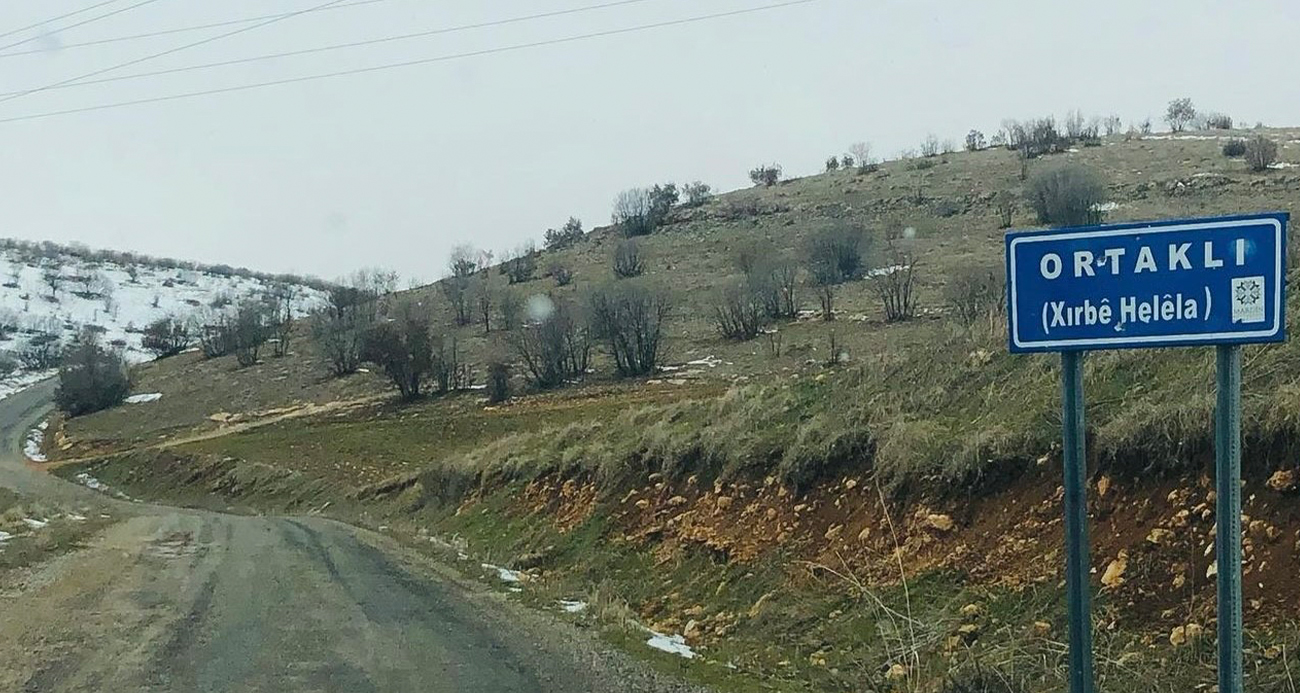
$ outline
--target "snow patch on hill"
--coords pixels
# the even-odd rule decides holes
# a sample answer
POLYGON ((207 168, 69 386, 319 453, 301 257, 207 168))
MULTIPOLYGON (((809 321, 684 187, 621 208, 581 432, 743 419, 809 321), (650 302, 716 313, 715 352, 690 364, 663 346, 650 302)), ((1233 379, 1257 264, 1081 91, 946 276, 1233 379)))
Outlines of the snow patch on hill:
MULTIPOLYGON (((260 278, 180 268, 145 265, 122 265, 106 261, 89 261, 66 253, 40 259, 14 249, 0 249, 0 318, 18 328, 0 340, 0 351, 19 352, 35 334, 54 333, 66 343, 88 325, 102 328, 105 341, 119 347, 130 362, 148 361, 152 356, 141 349, 141 329, 159 318, 172 316, 185 319, 205 311, 228 310, 242 297, 266 294, 274 288, 272 282, 260 278)), ((317 289, 295 284, 295 312, 301 316, 322 303, 325 293, 317 289)))

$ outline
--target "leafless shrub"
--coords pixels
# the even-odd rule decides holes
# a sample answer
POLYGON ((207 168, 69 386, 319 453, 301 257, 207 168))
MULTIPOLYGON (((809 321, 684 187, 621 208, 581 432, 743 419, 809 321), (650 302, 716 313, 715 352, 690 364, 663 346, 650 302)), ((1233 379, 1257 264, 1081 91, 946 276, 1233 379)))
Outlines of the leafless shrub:
MULTIPOLYGON (((870 144, 866 142, 856 142, 850 146, 849 150, 856 162, 859 173, 865 173, 871 170, 875 167, 875 163, 872 157, 872 149, 870 144)), ((848 161, 843 165, 847 168, 854 165, 848 161)))
POLYGON ((496 303, 497 291, 490 277, 485 273, 481 273, 470 278, 470 286, 469 291, 470 301, 474 306, 478 320, 482 324, 485 333, 490 333, 492 328, 492 319, 496 303))
POLYGON ((1122 128, 1122 119, 1117 115, 1113 114, 1104 118, 1104 131, 1107 136, 1112 136, 1118 134, 1122 128))
POLYGON ((619 227, 624 236, 630 238, 648 235, 656 229, 656 222, 650 189, 634 188, 621 192, 616 199, 612 216, 612 223, 619 227))
POLYGON ((798 264, 791 259, 779 257, 774 259, 769 258, 755 266, 753 270, 747 274, 747 282, 759 298, 766 316, 771 319, 792 319, 796 317, 798 309, 797 291, 798 273, 798 264))
POLYGON ((59 365, 60 356, 62 345, 58 334, 48 331, 41 331, 31 336, 22 347, 19 353, 19 359, 24 369, 33 371, 50 369, 59 365))
POLYGON ((869 285, 881 303, 886 321, 893 322, 907 320, 915 316, 917 306, 916 302, 915 285, 917 259, 914 246, 914 230, 896 222, 892 222, 885 227, 881 249, 879 267, 868 273, 869 285))
POLYGON ((840 167, 840 159, 836 156, 832 156, 827 159, 825 166, 826 172, 831 172, 838 171, 840 167))
POLYGON ((665 325, 671 309, 671 302, 666 291, 640 280, 620 282, 594 290, 589 297, 589 316, 593 337, 604 342, 620 376, 633 377, 653 373, 660 361, 665 345, 665 325))
POLYGON ((987 147, 987 141, 984 134, 978 130, 972 129, 967 135, 965 141, 965 148, 969 151, 979 151, 987 147))
POLYGON ((1027 201, 1037 214, 1040 223, 1062 226, 1073 226, 1099 223, 1105 215, 1100 206, 1107 201, 1107 190, 1103 179, 1093 170, 1078 164, 1066 164, 1039 172, 1032 178, 1026 188, 1027 201))
POLYGON ((863 253, 866 239, 861 229, 849 224, 840 223, 821 228, 810 235, 805 243, 805 258, 810 275, 837 284, 862 277, 863 268, 863 253))
POLYGON ((503 265, 503 269, 511 284, 525 283, 532 280, 535 276, 537 263, 537 249, 531 241, 509 253, 503 265))
POLYGON ((294 303, 297 296, 297 288, 289 284, 276 284, 265 297, 267 327, 272 349, 272 355, 278 358, 287 355, 290 346, 294 322, 294 303))
POLYGON ((940 143, 936 135, 930 134, 923 141, 919 149, 921 156, 927 158, 937 157, 940 152, 940 143))
POLYGON ((588 327, 583 322, 569 303, 552 300, 549 311, 537 321, 525 326, 514 334, 511 342, 516 356, 524 366, 528 380, 536 388, 549 389, 561 386, 571 380, 582 378, 589 368, 591 345, 588 327))
POLYGON ((433 345, 432 358, 432 372, 435 385, 439 394, 465 389, 474 383, 471 365, 462 362, 459 341, 454 335, 430 339, 433 345))
POLYGON ((269 315, 266 304, 250 297, 239 304, 230 327, 232 331, 230 337, 237 362, 242 366, 250 366, 257 363, 261 349, 270 338, 269 315))
POLYGON ((1065 133, 1068 138, 1072 140, 1077 140, 1083 136, 1086 121, 1082 111, 1077 109, 1068 112, 1064 121, 1065 133))
POLYGON ((968 326, 987 316, 1000 315, 1005 308, 1005 279, 1000 267, 966 266, 952 275, 944 288, 944 294, 946 301, 963 324, 968 326))
POLYGON ((1247 150, 1247 143, 1245 139, 1239 138, 1234 138, 1225 142, 1222 147, 1222 152, 1225 157, 1241 157, 1245 155, 1247 150))
POLYGON ((645 263, 638 242, 632 239, 627 239, 617 243, 612 256, 612 267, 614 275, 618 278, 623 279, 637 277, 645 272, 645 263))
POLYGON ((193 336, 187 323, 174 317, 168 316, 157 320, 151 323, 144 329, 141 339, 142 347, 159 359, 165 358, 176 355, 189 348, 193 342, 193 336))
POLYGON ((995 206, 999 219, 999 228, 1010 228, 1017 208, 1014 195, 1007 191, 1002 191, 997 194, 995 198, 995 206))
POLYGON ((493 361, 487 365, 487 384, 488 400, 490 404, 498 404, 508 401, 511 395, 510 386, 510 369, 508 365, 499 361, 493 361))
POLYGON ((557 260, 552 262, 548 270, 548 274, 555 280, 557 286, 568 286, 573 282, 574 274, 568 265, 561 261, 557 260))
POLYGON ((1229 130, 1233 129, 1233 119, 1229 116, 1219 113, 1209 113, 1203 115, 1203 125, 1205 129, 1210 129, 1229 130))
POLYGON ((712 305, 712 311, 715 328, 723 338, 738 341, 746 341, 755 338, 765 323, 766 315, 760 294, 749 281, 734 282, 718 291, 712 305))
POLYGON ((1255 172, 1261 172, 1266 170, 1277 161, 1278 148, 1276 142, 1262 135, 1257 135, 1247 140, 1245 155, 1245 159, 1250 169, 1255 172))

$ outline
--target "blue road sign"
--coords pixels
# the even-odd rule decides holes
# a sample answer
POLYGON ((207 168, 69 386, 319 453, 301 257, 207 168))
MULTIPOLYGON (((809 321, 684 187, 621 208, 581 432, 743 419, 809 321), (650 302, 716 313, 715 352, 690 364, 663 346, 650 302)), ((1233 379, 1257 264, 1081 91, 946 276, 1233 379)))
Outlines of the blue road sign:
POLYGON ((1285 341, 1286 212, 1260 215, 1121 224, 1008 233, 1006 249, 1010 351, 1015 352, 1057 351, 1267 342, 1285 341))

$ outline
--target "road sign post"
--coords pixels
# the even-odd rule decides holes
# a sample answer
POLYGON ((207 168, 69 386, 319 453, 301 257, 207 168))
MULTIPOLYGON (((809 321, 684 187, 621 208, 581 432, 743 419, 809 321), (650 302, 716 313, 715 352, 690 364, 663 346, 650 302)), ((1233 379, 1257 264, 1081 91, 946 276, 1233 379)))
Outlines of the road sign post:
POLYGON ((1013 353, 1061 351, 1066 565, 1071 693, 1091 693, 1094 686, 1086 497, 1085 409, 1083 391, 1083 358, 1087 350, 1212 345, 1217 347, 1217 401, 1215 414, 1219 693, 1242 693, 1242 641, 1240 487, 1240 397, 1242 344, 1285 341, 1286 213, 1245 216, 1138 223, 1008 233, 1006 241, 1009 347, 1013 353))
POLYGON ((1236 345, 1217 346, 1215 430, 1216 450, 1216 550, 1218 617, 1219 693, 1242 693, 1244 686, 1242 640, 1241 542, 1240 428, 1241 347, 1236 345))
POLYGON ((1092 693, 1094 683, 1089 578, 1090 568, 1086 497, 1085 407, 1083 393, 1083 351, 1062 352, 1062 396, 1064 455, 1064 502, 1066 557, 1066 584, 1069 631, 1070 692, 1075 693, 1092 693))

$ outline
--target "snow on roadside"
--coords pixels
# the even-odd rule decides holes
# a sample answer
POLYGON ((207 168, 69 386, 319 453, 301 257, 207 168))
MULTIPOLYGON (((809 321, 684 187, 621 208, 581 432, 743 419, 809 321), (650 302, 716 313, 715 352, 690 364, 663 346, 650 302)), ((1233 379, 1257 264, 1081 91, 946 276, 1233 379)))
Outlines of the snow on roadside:
POLYGON ((40 425, 29 432, 24 443, 23 450, 26 457, 30 460, 36 462, 47 462, 47 458, 42 451, 42 447, 44 439, 44 433, 48 426, 48 421, 40 423, 40 425))
POLYGON ((23 372, 18 374, 0 378, 0 399, 6 398, 33 385, 38 382, 57 375, 57 369, 23 372))
POLYGON ((137 404, 153 402, 162 398, 162 393, 148 393, 146 394, 131 395, 124 400, 127 404, 137 404))
POLYGON ((40 520, 32 518, 23 518, 23 522, 29 527, 34 530, 42 529, 48 526, 49 522, 48 520, 40 520))
POLYGON ((92 490, 107 494, 119 499, 136 502, 135 499, 119 491, 112 489, 109 485, 105 484, 89 474, 83 472, 77 474, 73 479, 78 483, 92 490))
POLYGON ((688 659, 693 659, 699 655, 685 642, 682 635, 668 635, 647 629, 650 636, 646 643, 649 647, 688 659))
POLYGON ((496 571, 500 580, 507 583, 519 583, 523 581, 523 573, 505 568, 482 562, 481 567, 486 570, 492 571, 496 571))
POLYGON ((586 610, 588 606, 587 603, 579 600, 559 600, 558 603, 564 612, 572 614, 580 613, 586 610))
POLYGON ((15 536, 11 534, 0 529, 0 545, 8 541, 15 536))

